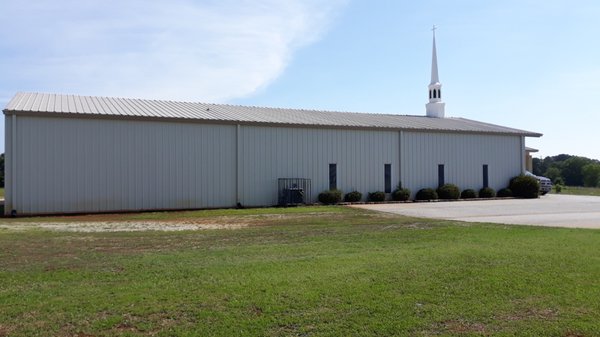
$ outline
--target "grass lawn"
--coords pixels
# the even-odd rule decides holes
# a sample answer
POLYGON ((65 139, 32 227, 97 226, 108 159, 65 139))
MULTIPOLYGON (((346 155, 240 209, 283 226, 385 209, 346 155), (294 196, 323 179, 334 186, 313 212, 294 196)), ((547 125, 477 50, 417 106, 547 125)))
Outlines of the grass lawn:
MULTIPOLYGON (((563 186, 561 192, 559 193, 564 194, 577 195, 581 195, 600 196, 600 188, 598 187, 588 187, 568 186, 563 186)), ((556 193, 555 187, 554 186, 552 193, 556 193)))
POLYGON ((475 224, 407 218, 342 207, 309 207, 285 209, 230 210, 175 213, 153 213, 111 216, 116 218, 187 219, 196 216, 242 223, 262 219, 260 224, 240 229, 161 232, 76 233, 35 230, 15 231, 8 229, 0 230, 0 336, 394 336, 468 335, 529 336, 600 336, 600 230, 569 229, 475 224))

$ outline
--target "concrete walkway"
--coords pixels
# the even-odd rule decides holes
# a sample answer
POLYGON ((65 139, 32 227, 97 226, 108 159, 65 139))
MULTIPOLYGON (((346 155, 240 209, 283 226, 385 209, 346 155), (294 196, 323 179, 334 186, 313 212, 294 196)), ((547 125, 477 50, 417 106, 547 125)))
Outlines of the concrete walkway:
POLYGON ((600 197, 592 196, 580 196, 551 194, 535 199, 483 200, 471 201, 435 202, 388 204, 377 204, 355 205, 353 207, 418 217, 454 220, 473 222, 484 222, 508 224, 535 225, 558 227, 581 228, 600 228, 600 197))

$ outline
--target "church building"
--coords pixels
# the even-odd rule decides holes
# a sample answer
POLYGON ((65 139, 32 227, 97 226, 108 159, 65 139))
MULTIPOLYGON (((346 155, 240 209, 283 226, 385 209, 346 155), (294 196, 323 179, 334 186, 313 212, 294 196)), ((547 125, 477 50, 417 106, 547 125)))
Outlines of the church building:
POLYGON ((5 214, 44 214, 263 206, 297 202, 314 203, 321 191, 336 188, 344 192, 359 191, 364 195, 378 190, 389 194, 399 183, 415 192, 422 188, 435 188, 445 183, 454 183, 462 189, 505 188, 510 178, 525 172, 525 137, 541 137, 541 134, 462 118, 446 117, 439 78, 434 34, 431 75, 425 116, 342 112, 119 98, 37 93, 17 93, 3 111, 5 115, 6 173, 5 214))

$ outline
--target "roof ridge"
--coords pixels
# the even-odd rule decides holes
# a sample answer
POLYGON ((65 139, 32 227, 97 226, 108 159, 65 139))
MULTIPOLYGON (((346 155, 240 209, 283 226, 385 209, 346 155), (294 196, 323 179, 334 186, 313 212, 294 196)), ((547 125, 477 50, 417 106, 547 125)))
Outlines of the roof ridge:
POLYGON ((125 118, 160 119, 232 123, 239 124, 281 125, 286 126, 383 129, 388 130, 411 130, 418 131, 504 134, 539 137, 541 134, 458 117, 434 118, 421 115, 407 115, 403 114, 356 112, 294 108, 268 107, 241 105, 228 103, 214 103, 119 97, 59 94, 24 92, 16 94, 3 111, 7 114, 41 114, 51 116, 76 114, 79 118, 83 115, 104 118, 125 118), (69 100, 73 100, 73 106, 69 100), (60 111, 56 111, 58 106, 60 111))

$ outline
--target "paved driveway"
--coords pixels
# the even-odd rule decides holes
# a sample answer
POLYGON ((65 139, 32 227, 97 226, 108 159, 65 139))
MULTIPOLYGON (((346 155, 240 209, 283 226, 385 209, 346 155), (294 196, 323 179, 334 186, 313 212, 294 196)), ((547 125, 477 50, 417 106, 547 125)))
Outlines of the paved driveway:
POLYGON ((537 199, 482 200, 472 201, 438 202, 391 204, 377 204, 355 205, 356 207, 417 217, 457 220, 472 222, 485 222, 509 224, 537 225, 559 227, 588 228, 600 228, 600 197, 590 196, 579 196, 550 194, 537 199))

